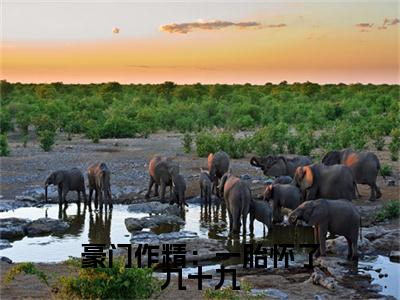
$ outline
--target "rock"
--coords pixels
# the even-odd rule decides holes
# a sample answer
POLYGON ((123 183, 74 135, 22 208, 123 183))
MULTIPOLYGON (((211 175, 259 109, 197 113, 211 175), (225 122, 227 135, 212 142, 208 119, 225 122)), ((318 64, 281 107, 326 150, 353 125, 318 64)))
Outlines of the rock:
POLYGON ((381 292, 383 289, 381 285, 377 284, 371 284, 368 288, 369 291, 377 293, 381 292))
POLYGON ((9 264, 12 264, 13 263, 11 259, 7 257, 3 256, 1 256, 0 259, 0 261, 5 262, 9 264))
POLYGON ((69 224, 63 221, 58 219, 44 218, 40 218, 29 223, 26 227, 26 232, 28 236, 47 234, 55 232, 60 232, 65 231, 68 227, 69 229, 69 224))
POLYGON ((256 180, 252 180, 252 184, 257 184, 261 182, 260 180, 254 179, 256 180))
POLYGON ((131 232, 139 231, 143 229, 143 223, 140 219, 134 218, 126 218, 125 221, 125 225, 128 231, 131 232))
POLYGON ((0 202, 0 212, 3 212, 16 209, 21 207, 25 207, 32 206, 27 202, 16 200, 3 200, 1 201, 0 202))
POLYGON ((163 224, 171 224, 169 225, 176 224, 181 225, 185 223, 183 219, 175 215, 154 215, 156 216, 145 217, 140 219, 134 218, 129 218, 125 219, 125 224, 128 230, 128 231, 132 232, 140 230, 144 228, 154 228, 163 224))
MULTIPOLYGON (((331 253, 342 256, 347 256, 348 252, 348 245, 347 241, 344 236, 339 236, 338 238, 326 240, 326 249, 328 253, 331 253)), ((368 239, 363 239, 362 241, 358 240, 358 248, 360 255, 361 253, 365 254, 369 254, 375 251, 375 249, 372 244, 368 239)))
POLYGON ((390 253, 390 251, 396 251, 400 250, 399 240, 400 236, 400 230, 398 227, 397 229, 387 230, 385 234, 382 236, 376 239, 372 242, 372 245, 376 250, 381 251, 388 253, 390 253))
POLYGON ((180 214, 180 210, 178 206, 165 203, 155 202, 157 201, 152 201, 152 202, 133 204, 128 206, 128 211, 131 212, 139 213, 160 214, 171 214, 178 215, 180 214))
POLYGON ((332 291, 336 290, 337 286, 337 282, 335 281, 333 277, 325 276, 327 275, 323 272, 318 267, 314 267, 314 271, 311 275, 309 281, 313 283, 314 284, 319 285, 332 291))
POLYGON ((12 247, 9 241, 5 239, 0 239, 0 250, 12 247))
POLYGON ((178 231, 180 232, 163 233, 158 235, 152 232, 145 232, 133 233, 130 242, 133 243, 140 243, 145 244, 145 243, 153 245, 158 245, 161 243, 159 242, 164 242, 174 240, 180 240, 198 238, 198 236, 196 232, 184 231, 178 231))
POLYGON ((315 267, 319 267, 321 269, 326 269, 332 277, 333 277, 338 280, 342 280, 344 275, 348 272, 348 269, 344 266, 348 262, 344 259, 343 259, 336 257, 330 257, 328 256, 324 257, 320 256, 314 261, 314 265, 315 267))
POLYGON ((278 289, 272 288, 262 289, 256 288, 254 288, 250 290, 250 294, 253 296, 258 297, 266 296, 267 298, 278 299, 284 300, 289 299, 288 294, 278 289))
POLYGON ((20 195, 22 196, 17 196, 16 195, 15 200, 20 201, 36 202, 36 199, 30 196, 20 195))
POLYGON ((250 180, 252 177, 248 174, 243 174, 239 176, 241 177, 240 178, 244 180, 250 180))
POLYGON ((387 186, 395 186, 395 180, 391 178, 387 180, 387 186))
POLYGON ((16 218, 3 218, 5 219, 1 219, 0 226, 0 238, 5 239, 12 239, 19 238, 25 236, 25 230, 27 225, 29 224, 30 220, 26 219, 16 218))
POLYGON ((390 257, 390 261, 395 262, 400 262, 400 251, 391 251, 389 257, 390 257))

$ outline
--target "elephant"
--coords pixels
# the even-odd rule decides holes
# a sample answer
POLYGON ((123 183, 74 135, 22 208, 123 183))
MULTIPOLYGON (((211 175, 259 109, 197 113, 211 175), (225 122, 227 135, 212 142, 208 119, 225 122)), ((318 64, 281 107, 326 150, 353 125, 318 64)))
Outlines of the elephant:
POLYGON ((273 223, 279 223, 283 221, 283 217, 281 213, 281 207, 287 208, 293 210, 297 208, 301 204, 302 200, 301 192, 298 187, 290 184, 272 184, 267 186, 265 190, 263 199, 268 202, 272 199, 273 209, 273 223))
POLYGON ((222 176, 220 184, 218 188, 219 193, 222 195, 228 212, 230 228, 230 232, 236 234, 240 232, 240 218, 242 218, 243 234, 246 230, 246 224, 247 216, 250 210, 251 195, 251 191, 249 187, 246 183, 230 173, 226 173, 222 176))
POLYGON ((350 149, 345 149, 340 151, 330 151, 323 157, 322 162, 326 165, 343 164, 351 169, 355 178, 356 183, 369 185, 371 189, 370 201, 374 201, 382 196, 381 192, 379 188, 376 183, 377 176, 381 168, 380 162, 378 158, 374 153, 366 151, 357 152, 350 149))
POLYGON ((199 180, 201 196, 201 200, 203 200, 204 199, 206 203, 211 203, 211 193, 212 185, 210 177, 207 171, 201 169, 200 177, 199 180))
POLYGON ((276 178, 275 178, 272 184, 291 184, 293 182, 293 178, 289 176, 280 176, 276 178))
POLYGON ((145 196, 145 198, 149 198, 153 184, 155 184, 155 197, 159 195, 158 191, 158 187, 161 186, 161 202, 164 202, 165 198, 165 191, 167 186, 171 187, 170 188, 170 197, 172 200, 172 177, 179 174, 179 165, 170 158, 158 156, 154 156, 150 161, 149 166, 150 181, 149 184, 148 191, 145 196))
POLYGON ((250 231, 253 232, 254 230, 254 221, 255 219, 260 222, 267 226, 269 231, 272 229, 272 213, 269 205, 267 202, 260 200, 256 200, 252 199, 250 202, 250 231))
POLYGON ((89 204, 91 204, 92 195, 94 190, 95 194, 95 209, 97 209, 99 201, 101 209, 103 205, 103 200, 112 208, 112 201, 111 186, 110 181, 111 173, 109 169, 105 163, 97 163, 92 165, 88 167, 87 173, 89 188, 89 204))
POLYGON ((81 198, 80 197, 80 193, 83 193, 84 202, 87 202, 85 187, 84 177, 81 171, 77 168, 73 168, 68 170, 58 170, 51 173, 48 177, 45 182, 45 199, 47 202, 48 194, 48 186, 52 184, 58 186, 58 196, 60 206, 63 201, 66 205, 66 197, 69 191, 77 191, 78 195, 78 202, 80 203, 81 198))
POLYGON ((360 238, 362 238, 361 229, 361 220, 360 215, 356 207, 346 199, 339 199, 335 200, 329 199, 320 199, 313 201, 307 201, 303 203, 297 208, 289 214, 289 221, 292 225, 298 220, 302 220, 309 224, 314 226, 314 233, 315 243, 319 245, 319 249, 316 254, 318 257, 319 255, 326 256, 326 249, 325 244, 327 232, 329 232, 334 235, 342 235, 346 238, 348 245, 348 259, 357 260, 358 256, 357 244, 359 231, 360 231, 360 238))
POLYGON ((187 205, 185 200, 186 184, 184 177, 180 174, 174 174, 172 178, 173 195, 173 199, 170 202, 170 204, 174 204, 172 203, 175 202, 182 208, 187 205))
POLYGON ((347 166, 339 165, 327 166, 320 163, 309 166, 298 167, 295 174, 294 179, 296 186, 300 188, 302 195, 303 201, 312 200, 320 198, 333 199, 346 199, 350 201, 355 197, 355 189, 356 183, 352 171, 347 166))
POLYGON ((218 196, 219 192, 214 190, 218 188, 218 182, 221 177, 227 172, 228 172, 230 164, 229 156, 223 151, 218 151, 216 154, 210 153, 208 157, 208 169, 210 178, 213 184, 212 185, 212 193, 215 192, 218 196))
POLYGON ((269 155, 266 157, 261 157, 253 156, 250 160, 250 164, 256 167, 261 168, 265 176, 276 176, 274 177, 283 176, 287 176, 294 177, 294 174, 297 167, 302 166, 311 165, 312 161, 311 157, 305 156, 298 156, 290 159, 283 156, 273 156, 269 155))

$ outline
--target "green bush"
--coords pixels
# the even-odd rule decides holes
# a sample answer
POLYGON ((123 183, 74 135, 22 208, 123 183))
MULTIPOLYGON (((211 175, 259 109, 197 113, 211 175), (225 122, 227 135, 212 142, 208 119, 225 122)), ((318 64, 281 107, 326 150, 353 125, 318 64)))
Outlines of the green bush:
POLYGON ((393 161, 398 161, 399 157, 400 143, 400 130, 397 128, 396 128, 392 130, 391 135, 392 140, 391 141, 389 145, 389 149, 392 162, 393 161))
POLYGON ((8 156, 10 153, 10 149, 8 144, 7 135, 5 134, 0 134, 0 155, 3 156, 8 156))
POLYGON ((373 143, 376 149, 379 151, 383 150, 383 149, 385 145, 385 141, 383 133, 377 130, 373 132, 372 137, 373 143))
POLYGON ((100 134, 100 130, 99 126, 96 121, 92 120, 88 120, 86 123, 86 126, 85 133, 87 137, 87 138, 91 139, 93 143, 99 143, 101 132, 100 134))
POLYGON ((11 130, 13 129, 13 127, 11 115, 10 113, 2 108, 2 109, 0 112, 0 133, 6 133, 11 130))
POLYGON ((386 219, 391 219, 398 218, 400 215, 400 200, 391 200, 386 202, 382 208, 376 213, 376 218, 375 216, 376 221, 383 221, 386 219))
POLYGON ((22 263, 18 264, 12 268, 5 274, 4 279, 5 283, 9 283, 13 280, 14 280, 16 276, 22 273, 29 275, 35 275, 37 278, 48 286, 49 285, 48 280, 48 276, 42 271, 38 269, 37 268, 34 264, 30 262, 25 262, 27 263, 22 263))
POLYGON ((182 142, 183 148, 185 153, 190 153, 192 149, 192 145, 193 139, 192 135, 190 133, 186 132, 183 136, 182 138, 182 142))
POLYGON ((383 164, 380 171, 382 176, 391 176, 392 174, 392 168, 391 166, 387 164, 383 164))
POLYGON ((274 147, 273 146, 273 138, 270 131, 268 127, 264 127, 260 129, 253 135, 253 136, 251 140, 251 147, 257 155, 261 156, 265 156, 269 154, 275 154, 276 152, 274 147))
POLYGON ((61 277, 59 281, 60 289, 60 293, 62 297, 68 299, 79 297, 85 299, 142 299, 149 298, 151 295, 159 290, 158 282, 152 276, 152 269, 144 268, 125 268, 124 262, 116 260, 111 268, 81 268, 77 276, 72 275, 67 277, 61 277))
POLYGON ((39 140, 40 147, 45 151, 47 152, 52 150, 52 148, 55 142, 55 132, 50 130, 43 130, 45 131, 38 132, 39 140))
POLYGON ((213 135, 209 132, 201 132, 197 134, 195 142, 196 144, 196 151, 198 156, 201 157, 207 157, 209 153, 213 153, 217 152, 218 148, 218 146, 216 140, 213 135))

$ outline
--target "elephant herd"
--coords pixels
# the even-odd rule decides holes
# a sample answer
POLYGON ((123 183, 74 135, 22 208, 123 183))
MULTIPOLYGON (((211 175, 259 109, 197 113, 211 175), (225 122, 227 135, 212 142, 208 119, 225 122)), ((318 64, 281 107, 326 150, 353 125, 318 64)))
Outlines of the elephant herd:
MULTIPOLYGON (((213 194, 222 201, 228 212, 230 233, 236 234, 240 232, 240 227, 245 233, 247 216, 250 215, 250 231, 255 219, 272 228, 272 223, 279 223, 283 221, 282 207, 291 210, 287 220, 293 225, 300 219, 313 226, 315 241, 321 245, 316 255, 325 255, 325 240, 328 230, 331 234, 343 235, 348 243, 348 258, 357 259, 357 243, 361 226, 361 218, 355 206, 350 201, 359 196, 357 184, 368 184, 371 189, 370 201, 374 201, 382 196, 376 181, 381 166, 376 155, 370 152, 358 152, 348 149, 340 151, 331 151, 324 156, 321 163, 313 163, 312 157, 300 156, 290 159, 283 156, 252 157, 249 161, 251 165, 261 169, 266 176, 272 176, 276 179, 265 187, 262 200, 255 200, 247 182, 232 174, 229 156, 223 151, 209 154, 207 162, 208 170, 200 169, 199 183, 201 200, 211 205, 213 194)), ((170 189, 170 204, 177 203, 182 209, 187 205, 185 200, 186 184, 184 177, 180 173, 179 164, 169 157, 155 156, 149 161, 149 171, 150 179, 146 199, 150 197, 154 185, 154 196, 160 196, 161 203, 165 201, 166 187, 170 189)), ((86 204, 84 176, 77 168, 52 172, 45 182, 45 195, 47 201, 47 188, 51 183, 58 186, 59 203, 66 202, 66 196, 69 191, 78 191, 78 202, 82 193, 86 204)), ((87 171, 89 187, 89 209, 93 192, 95 192, 95 208, 104 203, 112 207, 110 183, 110 171, 105 163, 99 163, 90 166, 87 171)))

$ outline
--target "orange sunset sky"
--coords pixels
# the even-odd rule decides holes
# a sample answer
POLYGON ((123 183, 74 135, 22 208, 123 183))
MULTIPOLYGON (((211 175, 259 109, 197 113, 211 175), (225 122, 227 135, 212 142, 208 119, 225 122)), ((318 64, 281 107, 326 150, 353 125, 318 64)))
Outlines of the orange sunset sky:
POLYGON ((3 0, 1 6, 1 78, 13 82, 47 82, 82 83, 116 81, 123 83, 157 83, 167 81, 182 83, 248 83, 260 84, 283 81, 294 82, 312 81, 322 83, 399 83, 399 5, 397 1, 372 0, 368 1, 218 1, 142 1, 120 0, 115 2, 99 0, 3 0))

